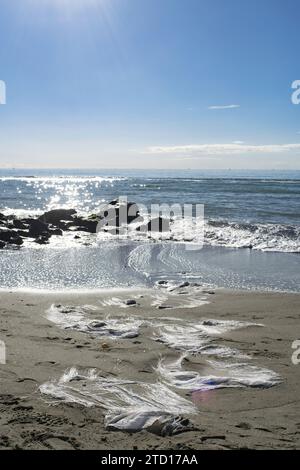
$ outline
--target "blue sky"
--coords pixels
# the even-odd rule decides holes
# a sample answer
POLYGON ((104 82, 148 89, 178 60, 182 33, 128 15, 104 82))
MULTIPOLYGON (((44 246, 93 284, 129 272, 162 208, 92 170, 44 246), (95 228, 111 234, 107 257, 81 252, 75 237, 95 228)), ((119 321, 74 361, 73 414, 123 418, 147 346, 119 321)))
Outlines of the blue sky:
POLYGON ((221 168, 300 169, 300 107, 291 103, 291 83, 300 78, 298 54, 300 4, 297 0, 36 0, 0 0, 0 77, 7 85, 7 105, 0 105, 0 167, 174 168, 221 168))

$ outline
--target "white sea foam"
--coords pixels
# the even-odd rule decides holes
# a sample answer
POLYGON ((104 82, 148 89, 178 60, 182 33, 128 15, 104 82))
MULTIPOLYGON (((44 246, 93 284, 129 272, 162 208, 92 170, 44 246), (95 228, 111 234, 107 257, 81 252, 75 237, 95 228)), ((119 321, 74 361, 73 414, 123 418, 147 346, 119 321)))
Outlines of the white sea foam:
MULTIPOLYGON (((170 225, 170 230, 164 233, 154 232, 141 232, 136 230, 142 222, 133 222, 126 227, 121 227, 118 236, 102 230, 90 237, 101 242, 112 240, 142 242, 149 242, 148 251, 145 246, 139 246, 130 253, 129 266, 136 269, 150 261, 153 254, 151 247, 152 242, 172 242, 169 247, 163 247, 158 256, 157 260, 162 262, 171 268, 178 265, 178 258, 179 253, 173 245, 177 243, 191 244, 200 249, 203 245, 233 248, 250 248, 257 251, 296 253, 300 253, 300 227, 296 225, 291 225, 260 223, 255 224, 232 222, 217 220, 205 220, 204 229, 197 229, 197 225, 191 217, 173 219, 170 225), (170 250, 166 254, 163 250, 170 250)), ((18 218, 36 217, 50 209, 77 207, 80 215, 88 215, 91 211, 97 214, 98 206, 94 207, 90 198, 80 204, 76 199, 77 195, 70 191, 66 195, 62 187, 61 192, 68 199, 63 203, 55 195, 54 200, 50 199, 45 210, 27 207, 15 209, 3 207, 2 212, 6 215, 14 214, 18 218)), ((151 219, 145 213, 143 223, 147 223, 151 219)), ((103 201, 98 204, 100 208, 103 201)), ((77 185, 75 191, 79 191, 77 185)), ((186 265, 189 260, 185 260, 186 265)))
MULTIPOLYGON (((201 224, 198 229, 193 219, 187 217, 174 219, 170 225, 170 231, 162 234, 153 232, 144 234, 136 231, 136 224, 130 225, 126 234, 126 238, 137 241, 144 240, 148 238, 153 241, 170 241, 182 243, 191 243, 200 248, 202 244, 206 245, 227 247, 234 248, 250 248, 254 250, 282 252, 300 252, 300 227, 295 225, 269 224, 271 223, 261 224, 262 223, 255 224, 239 223, 224 221, 207 220, 204 225, 204 231, 201 224)), ((170 255, 166 261, 172 265, 175 261, 170 255)))
POLYGON ((205 243, 209 245, 236 248, 251 248, 255 250, 267 251, 290 252, 300 253, 300 226, 289 226, 277 224, 242 224, 217 221, 215 222, 211 221, 206 224, 205 231, 205 243))
POLYGON ((152 384, 142 382, 100 377, 94 369, 82 372, 74 367, 64 373, 60 380, 53 380, 40 386, 41 393, 59 402, 78 403, 87 407, 98 406, 106 410, 105 424, 108 429, 114 429, 131 432, 139 431, 145 429, 163 435, 174 434, 186 430, 188 426, 188 420, 184 420, 177 415, 189 415, 195 413, 194 405, 173 391, 166 385, 160 382, 152 384))
POLYGON ((76 183, 84 183, 88 182, 95 183, 103 183, 107 182, 109 183, 117 181, 124 181, 128 179, 126 177, 114 176, 102 177, 104 176, 1 176, 0 181, 8 181, 25 182, 30 184, 43 183, 55 184, 76 183))

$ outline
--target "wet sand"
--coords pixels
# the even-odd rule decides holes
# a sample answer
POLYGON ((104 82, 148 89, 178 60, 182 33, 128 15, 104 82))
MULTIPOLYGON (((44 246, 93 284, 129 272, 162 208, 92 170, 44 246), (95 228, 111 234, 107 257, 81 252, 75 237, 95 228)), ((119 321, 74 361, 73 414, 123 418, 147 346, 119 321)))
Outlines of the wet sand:
MULTIPOLYGON (((189 449, 237 449, 254 448, 291 449, 300 448, 300 367, 292 364, 292 342, 300 338, 299 322, 300 310, 300 296, 296 294, 237 292, 220 290, 206 295, 208 303, 190 308, 159 309, 150 305, 146 292, 136 293, 140 305, 124 309, 114 305, 100 307, 104 313, 159 319, 169 316, 189 320, 211 319, 220 320, 236 320, 263 324, 265 327, 252 327, 228 332, 220 337, 218 343, 252 355, 251 364, 269 369, 280 375, 282 382, 270 388, 226 388, 192 395, 187 390, 175 391, 196 405, 198 412, 189 417, 195 429, 173 436, 162 437, 145 430, 135 433, 106 430, 104 424, 104 410, 100 407, 85 407, 77 403, 69 404, 65 403, 51 404, 51 399, 42 395, 38 387, 44 383, 62 376, 66 369, 74 366, 84 369, 96 368, 102 376, 135 380, 151 383, 157 380, 154 369, 161 356, 169 360, 178 358, 179 352, 152 338, 151 325, 141 327, 139 336, 135 338, 117 339, 93 336, 73 329, 63 329, 45 317, 45 312, 53 303, 67 305, 100 305, 101 299, 112 294, 82 294, 1 292, 0 319, 0 338, 6 345, 7 363, 0 366, 1 391, 0 396, 0 448, 15 449, 166 449, 182 450, 189 449)), ((188 366, 192 371, 200 360, 196 355, 189 358, 188 366)), ((133 295, 132 291, 120 294, 123 299, 131 299, 133 295)))

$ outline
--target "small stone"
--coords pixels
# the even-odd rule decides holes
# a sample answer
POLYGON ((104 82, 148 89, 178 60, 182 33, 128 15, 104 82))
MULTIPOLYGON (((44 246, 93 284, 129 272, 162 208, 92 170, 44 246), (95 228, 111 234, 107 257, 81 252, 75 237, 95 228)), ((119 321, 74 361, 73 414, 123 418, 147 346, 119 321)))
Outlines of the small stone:
POLYGON ((187 281, 183 282, 183 283, 179 285, 179 288, 189 287, 190 285, 191 284, 187 281))
POLYGON ((125 301, 125 305, 130 306, 136 305, 137 303, 134 299, 130 299, 125 301))
POLYGON ((249 430, 251 429, 251 425, 248 423, 243 422, 235 426, 238 428, 245 430, 249 430))
POLYGON ((106 326, 106 323, 104 322, 93 322, 89 325, 93 328, 102 328, 106 326))
POLYGON ((203 320, 203 325, 208 326, 213 326, 217 325, 217 322, 209 320, 205 320, 204 322, 203 320))

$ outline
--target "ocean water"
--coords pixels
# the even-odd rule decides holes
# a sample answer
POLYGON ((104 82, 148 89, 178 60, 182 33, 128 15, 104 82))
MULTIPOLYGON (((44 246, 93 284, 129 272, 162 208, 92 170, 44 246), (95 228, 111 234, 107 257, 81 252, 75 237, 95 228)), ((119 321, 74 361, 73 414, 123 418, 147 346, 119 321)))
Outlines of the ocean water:
POLYGON ((300 171, 289 172, 227 171, 184 171, 58 170, 0 170, 0 212, 8 214, 13 213, 21 217, 40 214, 47 210, 58 208, 72 208, 83 214, 96 212, 100 205, 122 195, 149 208, 153 204, 203 204, 205 212, 204 245, 200 250, 198 235, 191 220, 186 220, 182 231, 182 220, 175 220, 170 237, 162 240, 139 237, 134 229, 122 239, 83 234, 80 241, 74 241, 74 234, 66 234, 62 237, 53 237, 50 244, 42 247, 30 241, 20 249, 5 249, 0 252, 0 288, 77 289, 152 286, 158 279, 179 280, 186 279, 200 282, 204 285, 233 288, 292 291, 298 292, 300 283, 299 255, 300 251, 300 171))

